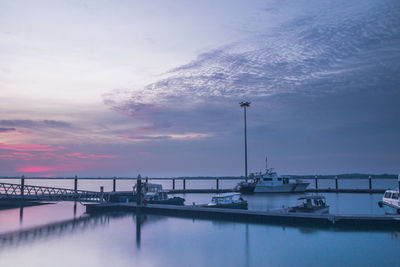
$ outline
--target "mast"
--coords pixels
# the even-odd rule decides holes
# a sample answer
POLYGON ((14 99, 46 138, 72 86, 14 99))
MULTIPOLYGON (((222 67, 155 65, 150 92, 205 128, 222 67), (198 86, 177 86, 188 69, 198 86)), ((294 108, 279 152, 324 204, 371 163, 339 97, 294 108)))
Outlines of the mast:
POLYGON ((268 166, 267 161, 267 157, 266 155, 265 162, 265 168, 267 174, 268 172, 268 166))

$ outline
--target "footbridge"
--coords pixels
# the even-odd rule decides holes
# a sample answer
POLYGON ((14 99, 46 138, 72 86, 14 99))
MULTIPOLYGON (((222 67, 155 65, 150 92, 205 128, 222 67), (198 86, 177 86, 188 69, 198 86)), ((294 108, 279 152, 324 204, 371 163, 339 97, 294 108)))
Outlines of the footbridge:
POLYGON ((0 183, 0 200, 13 200, 36 201, 71 201, 94 202, 101 202, 105 200, 107 196, 102 189, 100 192, 79 190, 52 187, 40 186, 26 185, 22 184, 0 183))

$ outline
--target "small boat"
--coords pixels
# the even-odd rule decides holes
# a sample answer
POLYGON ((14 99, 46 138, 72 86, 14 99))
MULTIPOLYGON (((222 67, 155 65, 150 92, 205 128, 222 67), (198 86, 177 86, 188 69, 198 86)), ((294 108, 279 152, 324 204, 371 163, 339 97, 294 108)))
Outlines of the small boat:
POLYGON ((153 204, 158 204, 177 205, 184 205, 185 199, 178 197, 168 198, 168 191, 166 190, 160 190, 162 191, 157 191, 147 192, 144 197, 144 203, 153 204))
POLYGON ((298 198, 299 201, 300 199, 303 203, 297 206, 292 207, 288 209, 288 212, 293 212, 314 213, 318 213, 320 214, 325 213, 329 213, 329 205, 326 204, 326 200, 324 196, 304 196, 306 197, 302 197, 298 198))
POLYGON ((272 170, 274 168, 267 168, 267 157, 266 160, 266 171, 263 175, 261 172, 257 174, 250 174, 250 181, 247 182, 243 181, 239 183, 236 187, 236 191, 240 191, 242 193, 293 193, 304 192, 309 184, 309 183, 298 180, 294 182, 290 182, 289 178, 282 177, 272 170))
POLYGON ((248 202, 242 198, 240 193, 225 193, 221 194, 218 194, 212 197, 212 201, 207 204, 203 206, 205 207, 214 208, 220 208, 241 209, 247 209, 248 207, 248 202))
MULTIPOLYGON (((137 188, 136 190, 137 185, 135 184, 133 187, 133 191, 125 191, 111 192, 107 193, 109 202, 135 202, 136 200, 136 194, 137 188)), ((142 183, 142 189, 141 191, 144 196, 147 192, 152 192, 161 191, 162 189, 162 185, 160 184, 147 183, 145 182, 146 183, 142 183)))
POLYGON ((378 202, 379 207, 383 208, 384 209, 386 214, 400 214, 400 210, 399 191, 397 190, 386 190, 381 201, 378 202))

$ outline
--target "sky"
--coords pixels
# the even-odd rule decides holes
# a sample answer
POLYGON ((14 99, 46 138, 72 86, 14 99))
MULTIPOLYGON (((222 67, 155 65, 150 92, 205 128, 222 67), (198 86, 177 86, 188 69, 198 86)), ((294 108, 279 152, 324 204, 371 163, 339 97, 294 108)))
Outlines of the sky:
POLYGON ((321 0, 251 0, 187 1, 64 0, 48 1, 0 0, 0 176, 81 176, 101 177, 114 176, 135 177, 139 174, 151 177, 244 175, 244 119, 240 101, 251 101, 247 111, 248 159, 249 172, 264 170, 267 155, 269 166, 283 174, 400 173, 400 2, 396 0, 335 1, 321 0))

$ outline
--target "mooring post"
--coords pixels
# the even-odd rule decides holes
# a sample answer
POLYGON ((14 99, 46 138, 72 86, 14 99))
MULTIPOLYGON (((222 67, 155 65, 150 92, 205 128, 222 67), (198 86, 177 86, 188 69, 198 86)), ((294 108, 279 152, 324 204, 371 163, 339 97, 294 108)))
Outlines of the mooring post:
POLYGON ((335 179, 335 185, 337 191, 338 189, 338 180, 337 175, 335 179))
POLYGON ((219 180, 217 177, 216 182, 216 189, 219 190, 219 180))
POLYGON ((316 175, 315 177, 315 189, 319 190, 318 189, 318 179, 316 175))
POLYGON ((370 175, 369 178, 369 190, 372 190, 372 180, 370 175))
POLYGON ((186 179, 183 179, 183 190, 186 190, 186 179))
POLYGON ((146 175, 146 179, 145 180, 147 184, 148 182, 148 177, 146 175))
POLYGON ((24 175, 22 175, 21 180, 21 185, 20 192, 22 199, 24 196, 24 189, 25 179, 24 175))
POLYGON ((174 191, 175 189, 175 179, 172 179, 172 187, 174 191))
POLYGON ((103 202, 104 198, 104 187, 102 186, 100 186, 100 201, 103 202))
POLYGON ((113 180, 113 192, 116 192, 116 178, 114 175, 113 180))
POLYGON ((78 187, 78 180, 77 176, 75 176, 74 181, 74 189, 75 193, 77 193, 78 187))

